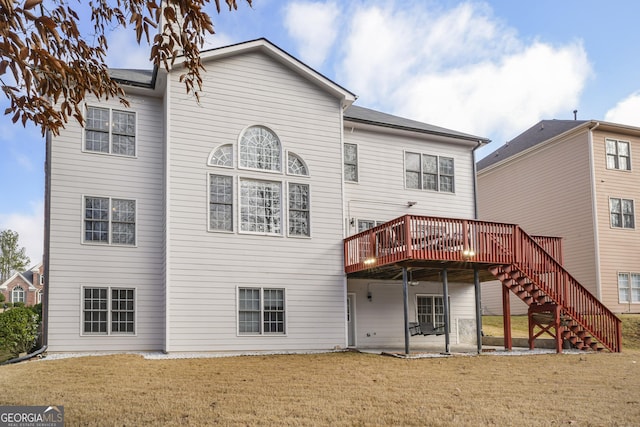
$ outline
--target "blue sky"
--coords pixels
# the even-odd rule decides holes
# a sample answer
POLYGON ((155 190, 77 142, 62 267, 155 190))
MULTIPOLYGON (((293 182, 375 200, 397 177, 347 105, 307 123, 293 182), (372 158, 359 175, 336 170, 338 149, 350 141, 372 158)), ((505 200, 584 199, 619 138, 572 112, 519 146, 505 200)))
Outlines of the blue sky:
MULTIPOLYGON (((253 9, 239 0, 239 10, 212 16, 217 33, 206 42, 208 48, 264 37, 359 96, 358 105, 489 138, 494 142, 478 152, 482 157, 542 119, 572 119, 575 108, 579 119, 595 119, 640 126, 640 26, 636 23, 640 12, 640 2, 633 0, 614 0, 607 2, 592 0, 497 0, 491 1, 415 0, 334 0, 324 1, 254 0, 253 9)), ((44 179, 44 141, 37 129, 13 125, 9 116, 0 116, 0 229, 10 228, 19 232, 22 243, 35 265, 42 255, 44 179)), ((130 30, 115 29, 110 35, 109 66, 125 68, 148 68, 148 46, 136 46, 130 30)), ((0 99, 2 110, 7 106, 6 100, 0 99)))

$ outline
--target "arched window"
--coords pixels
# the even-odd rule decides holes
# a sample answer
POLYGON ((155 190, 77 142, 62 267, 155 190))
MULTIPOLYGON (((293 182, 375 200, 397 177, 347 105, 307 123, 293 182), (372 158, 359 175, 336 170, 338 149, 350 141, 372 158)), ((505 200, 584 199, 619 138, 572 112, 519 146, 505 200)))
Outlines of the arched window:
POLYGON ((25 302, 25 293, 22 287, 18 286, 12 290, 12 301, 13 303, 20 302, 25 302))
POLYGON ((224 144, 226 145, 221 145, 214 149, 211 153, 208 160, 208 165, 214 166, 231 167, 233 166, 233 148, 232 144, 224 144))
POLYGON ((288 155, 288 168, 287 170, 288 174, 295 175, 307 176, 309 175, 307 167, 301 158, 297 155, 293 153, 289 152, 288 155))
POLYGON ((240 167, 270 171, 281 171, 281 144, 278 138, 272 131, 265 127, 261 126, 252 126, 245 130, 240 139, 239 146, 239 165, 240 167))

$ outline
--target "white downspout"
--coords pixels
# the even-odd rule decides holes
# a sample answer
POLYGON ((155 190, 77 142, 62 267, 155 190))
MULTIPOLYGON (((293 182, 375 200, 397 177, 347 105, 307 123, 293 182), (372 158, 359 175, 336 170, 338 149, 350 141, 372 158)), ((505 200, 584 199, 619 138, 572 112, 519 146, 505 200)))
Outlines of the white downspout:
POLYGON ((597 207, 597 200, 594 154, 593 137, 593 133, 599 126, 601 122, 596 122, 595 125, 589 128, 588 134, 589 161, 591 184, 591 194, 594 237, 595 260, 596 276, 596 297, 602 302, 601 276, 600 265, 599 234, 599 229, 597 207))

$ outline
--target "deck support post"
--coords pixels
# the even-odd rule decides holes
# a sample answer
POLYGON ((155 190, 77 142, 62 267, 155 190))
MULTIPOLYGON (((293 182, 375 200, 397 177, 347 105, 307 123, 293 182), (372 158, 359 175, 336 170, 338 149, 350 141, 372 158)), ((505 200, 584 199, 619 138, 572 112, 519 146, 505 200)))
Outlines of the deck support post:
POLYGON ((443 300, 445 335, 445 354, 450 354, 450 338, 449 327, 450 329, 449 320, 449 309, 448 286, 448 272, 445 267, 442 271, 443 293, 443 300))
POLYGON ((504 340, 504 347, 508 350, 512 350, 511 320, 510 317, 510 303, 509 296, 510 290, 504 285, 502 285, 502 294, 503 316, 504 340))
POLYGON ((402 269, 403 285, 403 305, 404 311, 403 315, 404 321, 404 331, 405 351, 405 355, 409 355, 409 345, 410 335, 409 330, 408 307, 408 280, 407 267, 403 265, 402 269))
POLYGON ((480 354, 482 353, 482 318, 481 299, 480 282, 479 271, 476 266, 474 269, 474 283, 476 311, 476 329, 477 349, 477 353, 480 354))

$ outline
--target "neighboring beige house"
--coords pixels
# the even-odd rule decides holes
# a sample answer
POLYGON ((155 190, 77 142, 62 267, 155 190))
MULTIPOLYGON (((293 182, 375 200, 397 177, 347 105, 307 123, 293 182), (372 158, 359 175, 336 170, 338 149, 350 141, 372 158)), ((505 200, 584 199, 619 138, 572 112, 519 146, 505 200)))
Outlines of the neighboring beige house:
POLYGON ((43 264, 40 263, 29 270, 22 272, 16 272, 8 279, 4 283, 0 284, 0 291, 5 297, 5 302, 17 303, 21 302, 28 306, 30 306, 41 303, 42 299, 44 282, 43 269, 43 264))
MULTIPOLYGON (((640 172, 634 164, 634 157, 640 154, 640 128, 592 120, 543 120, 490 154, 477 163, 478 201, 479 217, 484 220, 518 223, 531 234, 563 237, 563 264, 573 276, 611 310, 618 313, 640 313, 640 235, 635 218, 636 202, 640 200, 640 172)), ((496 281, 494 286, 486 283, 483 287, 483 307, 485 314, 502 314, 500 283, 496 281)), ((516 298, 512 298, 512 313, 526 313, 526 306, 516 298)))

